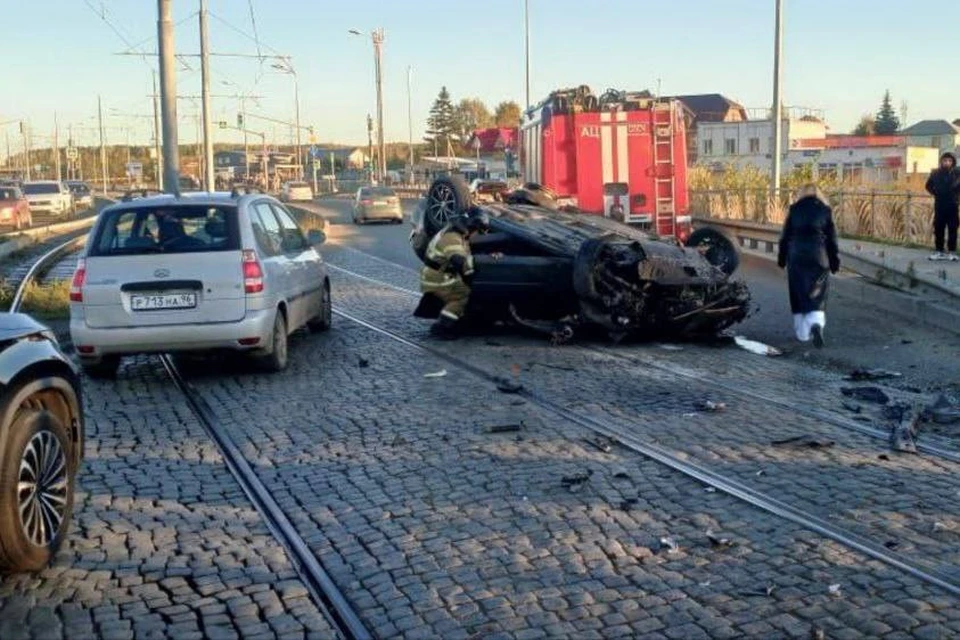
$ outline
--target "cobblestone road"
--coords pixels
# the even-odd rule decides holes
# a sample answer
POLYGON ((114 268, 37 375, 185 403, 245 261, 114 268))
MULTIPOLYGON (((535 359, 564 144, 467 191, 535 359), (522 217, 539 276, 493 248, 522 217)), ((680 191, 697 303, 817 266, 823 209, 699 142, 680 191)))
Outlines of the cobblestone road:
POLYGON ((221 456, 154 359, 143 359, 124 369, 116 383, 86 381, 87 451, 79 479, 73 526, 68 539, 51 568, 36 575, 7 576, 0 584, 0 636, 3 640, 63 638, 98 638, 120 640, 126 638, 333 638, 332 629, 311 601, 286 556, 223 463, 221 456))
MULTIPOLYGON (((706 487, 622 448, 603 454, 584 441, 589 431, 546 416, 535 407, 498 392, 462 371, 342 320, 328 336, 301 336, 292 346, 290 370, 275 377, 244 373, 223 377, 224 364, 198 362, 187 372, 337 583, 379 637, 806 637, 816 625, 828 630, 829 637, 944 637, 960 631, 955 600, 908 576, 706 487), (519 433, 489 433, 491 427, 523 421, 519 433), (735 542, 731 547, 709 543, 707 529, 735 542), (562 483, 579 475, 588 479, 571 490, 562 483), (673 538, 680 551, 663 550, 663 537, 673 538), (445 369, 440 379, 423 375, 445 369)), ((413 305, 400 303, 390 291, 336 276, 335 302, 376 316, 385 309, 402 324, 413 305)), ((469 342, 470 359, 496 359, 501 367, 517 362, 523 344, 540 352, 544 347, 522 340, 496 353, 482 340, 469 342)), ((599 402, 603 379, 580 390, 599 402)))

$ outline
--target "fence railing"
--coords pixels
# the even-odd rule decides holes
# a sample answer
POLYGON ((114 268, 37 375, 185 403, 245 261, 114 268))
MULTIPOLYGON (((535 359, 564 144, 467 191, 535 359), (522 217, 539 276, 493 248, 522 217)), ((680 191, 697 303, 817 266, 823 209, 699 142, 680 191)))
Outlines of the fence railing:
MULTIPOLYGON (((905 192, 859 191, 848 190, 844 191, 824 191, 833 211, 834 220, 841 235, 861 237, 904 244, 928 244, 932 233, 933 215, 933 200, 929 195, 905 192)), ((768 224, 782 224, 790 203, 789 196, 785 193, 775 199, 768 190, 746 189, 728 190, 690 190, 690 210, 695 215, 768 224)))

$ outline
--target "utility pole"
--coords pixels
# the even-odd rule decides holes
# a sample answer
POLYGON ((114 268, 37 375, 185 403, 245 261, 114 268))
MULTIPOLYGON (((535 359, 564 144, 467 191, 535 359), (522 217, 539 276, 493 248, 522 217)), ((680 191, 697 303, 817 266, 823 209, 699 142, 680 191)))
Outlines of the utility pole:
POLYGON ((163 139, 164 187, 167 192, 179 193, 179 159, 174 40, 174 26, 172 18, 172 0, 158 0, 158 27, 161 104, 163 139))
POLYGON ((163 159, 161 148, 160 127, 160 121, 157 88, 157 75, 155 69, 152 74, 153 78, 153 93, 152 97, 153 109, 154 141, 155 160, 154 164, 155 170, 155 178, 158 190, 163 190, 163 180, 161 166, 163 159))
POLYGON ((299 175, 296 179, 302 179, 305 170, 301 147, 300 109, 299 93, 298 86, 298 77, 295 70, 291 67, 290 71, 293 75, 294 79, 295 99, 295 110, 296 142, 297 162, 299 175))
POLYGON ((245 99, 242 94, 240 97, 240 105, 241 109, 240 116, 240 124, 243 134, 243 139, 245 158, 245 182, 249 184, 250 176, 250 157, 248 136, 246 126, 246 120, 245 99))
POLYGON ((24 170, 26 182, 31 180, 31 167, 29 133, 29 125, 23 121, 20 121, 20 128, 23 140, 24 156, 24 170))
POLYGON ((379 174, 379 181, 383 184, 386 174, 385 145, 384 142, 384 123, 382 85, 382 53, 384 38, 384 31, 382 27, 373 31, 372 37, 374 46, 375 56, 376 89, 377 103, 377 124, 378 150, 380 155, 378 168, 379 174))
POLYGON ((374 162, 372 132, 373 134, 373 121, 371 115, 368 113, 367 120, 368 142, 368 152, 370 160, 370 180, 372 183, 374 179, 373 172, 373 160, 374 162))
POLYGON ((412 67, 408 65, 407 72, 408 121, 408 147, 409 169, 408 181, 413 184, 414 164, 412 118, 412 67))
POLYGON ((98 118, 99 128, 102 182, 102 195, 106 196, 107 192, 108 173, 107 160, 107 156, 104 137, 102 106, 101 98, 98 94, 98 118))
POLYGON ((774 70, 774 83, 772 117, 774 122, 773 159, 771 186, 774 201, 778 207, 781 181, 782 143, 782 41, 783 23, 782 0, 776 0, 774 70))
POLYGON ((531 104, 530 101, 530 32, 529 9, 529 0, 525 0, 524 5, 525 37, 525 93, 526 109, 529 110, 531 104))
POLYGON ((209 45, 207 0, 200 0, 199 22, 200 32, 201 62, 203 129, 204 150, 203 159, 203 184, 206 191, 211 192, 215 190, 214 175, 214 159, 211 116, 210 92, 209 45))
POLYGON ((61 162, 59 140, 59 132, 57 115, 55 111, 54 116, 54 142, 53 142, 55 157, 55 170, 56 176, 55 180, 60 181, 62 180, 61 167, 61 162))

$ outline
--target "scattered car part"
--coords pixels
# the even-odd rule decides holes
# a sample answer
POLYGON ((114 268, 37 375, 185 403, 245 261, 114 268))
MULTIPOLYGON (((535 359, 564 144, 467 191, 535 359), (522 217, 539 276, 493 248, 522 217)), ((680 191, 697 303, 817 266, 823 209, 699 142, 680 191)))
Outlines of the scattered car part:
POLYGON ((902 373, 880 369, 855 369, 848 375, 844 379, 848 381, 858 381, 856 382, 873 381, 902 377, 902 373))
POLYGON ((853 398, 863 402, 867 402, 884 405, 890 402, 889 396, 882 390, 877 387, 848 387, 841 388, 841 392, 844 396, 853 398))
POLYGON ((819 438, 807 434, 773 441, 770 443, 775 446, 791 446, 811 448, 828 448, 835 445, 834 441, 819 438))
POLYGON ((432 379, 444 377, 448 374, 447 373, 446 368, 438 371, 424 374, 423 377, 425 378, 432 379))
POLYGON ((771 357, 776 357, 782 355, 782 351, 774 347, 755 341, 746 338, 742 336, 735 336, 734 341, 736 345, 754 354, 771 357))

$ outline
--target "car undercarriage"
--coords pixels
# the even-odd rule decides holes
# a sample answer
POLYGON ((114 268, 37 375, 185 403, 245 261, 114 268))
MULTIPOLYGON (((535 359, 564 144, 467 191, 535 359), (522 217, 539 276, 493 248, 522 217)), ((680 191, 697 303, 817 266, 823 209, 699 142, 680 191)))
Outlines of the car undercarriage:
MULTIPOLYGON (((731 277, 740 262, 736 245, 721 232, 707 227, 694 232, 684 247, 673 239, 659 239, 639 229, 602 217, 558 209, 533 184, 507 195, 502 203, 474 205, 464 184, 455 177, 437 178, 415 214, 411 243, 422 260, 426 244, 452 216, 479 205, 490 217, 490 231, 470 238, 475 267, 467 316, 472 326, 506 321, 543 333, 562 343, 581 333, 598 330, 613 339, 691 338, 715 335, 745 318, 749 312, 750 294, 746 284, 731 277)), ((430 317, 432 305, 421 305, 419 316, 430 317)))

